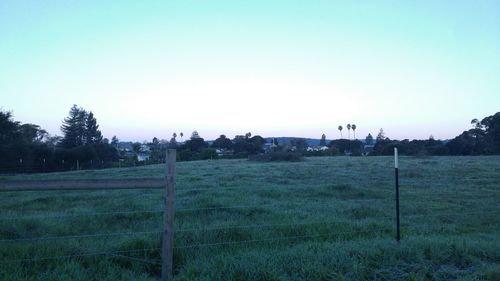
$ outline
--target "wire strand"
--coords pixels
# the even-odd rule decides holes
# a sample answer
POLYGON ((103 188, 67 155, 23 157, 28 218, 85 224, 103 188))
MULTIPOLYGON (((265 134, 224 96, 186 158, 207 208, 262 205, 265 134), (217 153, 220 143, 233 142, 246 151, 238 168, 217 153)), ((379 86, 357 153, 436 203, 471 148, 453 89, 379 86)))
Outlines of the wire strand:
POLYGON ((1 243, 12 242, 16 242, 39 241, 53 240, 66 239, 72 239, 89 238, 104 237, 127 236, 131 236, 151 234, 158 234, 163 232, 161 231, 141 231, 139 232, 126 232, 104 233, 87 234, 77 235, 65 235, 57 236, 35 237, 24 238, 10 239, 4 239, 0 240, 1 243))
MULTIPOLYGON (((41 261, 46 260, 63 259, 79 257, 95 256, 106 255, 121 254, 132 253, 141 252, 145 250, 143 249, 140 249, 136 250, 128 250, 109 252, 98 252, 79 254, 65 255, 49 257, 35 258, 18 259, 4 260, 0 261, 0 263, 19 262, 41 261)), ((159 248, 148 248, 150 249, 145 249, 148 251, 162 250, 159 248)))
POLYGON ((174 249, 183 249, 192 248, 207 247, 227 245, 245 244, 249 243, 264 242, 272 241, 287 240, 305 238, 313 238, 325 236, 329 236, 341 234, 360 233, 373 233, 384 232, 381 230, 377 231, 371 230, 366 230, 364 231, 356 231, 329 233, 310 235, 287 236, 283 237, 277 237, 261 239, 237 240, 239 241, 227 241, 212 243, 207 243, 190 245, 186 245, 174 247, 174 249))

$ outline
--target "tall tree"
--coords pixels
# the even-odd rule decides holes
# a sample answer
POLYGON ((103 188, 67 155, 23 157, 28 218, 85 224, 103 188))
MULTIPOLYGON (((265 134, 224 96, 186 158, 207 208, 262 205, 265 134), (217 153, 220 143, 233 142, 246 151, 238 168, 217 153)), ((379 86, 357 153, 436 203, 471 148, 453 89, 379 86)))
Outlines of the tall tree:
POLYGON ((111 144, 113 147, 118 148, 119 139, 115 136, 113 136, 111 140, 111 144))
POLYGON ((231 149, 233 146, 233 144, 231 140, 224 135, 221 135, 213 142, 212 146, 213 148, 224 149, 231 149))
POLYGON ((352 128, 354 137, 355 140, 356 138, 355 133, 356 127, 355 123, 354 125, 353 123, 351 127, 352 128))
POLYGON ((63 147, 70 148, 83 145, 84 143, 84 138, 87 113, 84 109, 79 107, 75 103, 72 107, 69 112, 69 116, 65 118, 61 127, 61 130, 63 134, 63 138, 61 144, 63 147))
POLYGON ((373 143, 374 138, 373 137, 370 132, 365 139, 365 144, 368 145, 372 145, 373 143))
POLYGON ((326 135, 324 134, 322 134, 321 139, 319 145, 322 146, 326 146, 326 135))
POLYGON ((0 111, 0 144, 4 144, 4 145, 9 143, 16 139, 18 128, 20 124, 19 122, 13 120, 12 117, 12 113, 10 112, 6 112, 0 111))
POLYGON ((87 115, 86 117, 85 126, 85 144, 87 145, 98 144, 102 142, 103 138, 102 134, 101 134, 100 130, 98 130, 99 126, 96 119, 93 114, 91 110, 87 115))
POLYGON ((208 147, 208 143, 206 143, 202 137, 201 137, 197 131, 193 131, 191 136, 190 140, 188 140, 184 143, 184 147, 192 151, 193 152, 200 152, 203 148, 207 148, 208 147))
POLYGON ((27 144, 36 143, 41 143, 46 139, 48 138, 48 133, 38 125, 27 123, 19 126, 18 129, 22 138, 22 141, 27 144))
POLYGON ((193 131, 191 136, 191 140, 200 138, 199 134, 196 130, 194 131, 193 131))
POLYGON ((386 139, 384 130, 381 128, 376 138, 376 140, 377 142, 382 141, 386 139))
POLYGON ((340 131, 341 139, 343 138, 342 133, 343 127, 342 126, 338 126, 338 130, 340 131))
POLYGON ((169 148, 177 148, 177 139, 176 141, 177 134, 174 132, 171 139, 170 140, 168 144, 169 148))
POLYGON ((349 124, 347 124, 348 134, 348 139, 350 139, 350 133, 351 125, 349 124))

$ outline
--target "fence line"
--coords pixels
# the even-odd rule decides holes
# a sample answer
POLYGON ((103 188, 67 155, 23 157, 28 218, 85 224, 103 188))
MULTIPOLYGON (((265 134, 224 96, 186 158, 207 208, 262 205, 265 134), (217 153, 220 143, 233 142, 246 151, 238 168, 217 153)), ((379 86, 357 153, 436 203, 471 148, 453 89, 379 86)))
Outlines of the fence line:
MULTIPOLYGON (((177 233, 197 231, 203 231, 224 230, 246 228, 263 228, 278 227, 295 226, 306 225, 325 224, 329 224, 344 223, 340 220, 335 221, 326 221, 304 222, 276 224, 258 224, 226 226, 217 227, 209 228, 189 228, 176 230, 177 233)), ((455 213, 453 214, 440 214, 428 215, 424 214, 414 215, 403 215, 402 218, 435 217, 433 218, 445 216, 458 215, 455 213)), ((391 215, 387 216, 370 216, 365 219, 393 219, 395 215, 391 215)), ((460 215, 486 215, 490 213, 478 212, 473 213, 460 213, 460 215)), ((492 212, 491 215, 496 214, 496 212, 492 212)), ((500 216, 500 209, 498 213, 500 216)))
MULTIPOLYGON (((186 245, 175 247, 175 249, 192 249, 206 247, 222 246, 231 245, 247 244, 254 243, 275 241, 284 240, 293 240, 303 238, 315 238, 329 236, 338 236, 339 234, 364 233, 374 233, 381 234, 389 232, 387 231, 392 231, 392 229, 388 229, 386 230, 367 230, 361 231, 339 232, 333 232, 320 234, 308 235, 289 236, 258 239, 241 240, 233 241, 226 241, 214 243, 205 243, 190 245, 186 245)), ((412 235, 411 237, 421 236, 422 234, 412 235)), ((467 233, 470 234, 477 234, 475 233, 467 233)))
POLYGON ((338 234, 362 233, 378 233, 378 232, 382 233, 384 231, 378 230, 379 231, 369 230, 364 231, 356 231, 344 232, 328 233, 309 235, 288 236, 282 237, 277 237, 261 239, 237 240, 239 241, 226 241, 214 243, 207 243, 191 245, 186 245, 175 247, 173 248, 178 249, 182 249, 193 248, 206 247, 226 245, 246 244, 250 243, 263 242, 275 241, 284 240, 288 240, 304 238, 314 238, 326 236, 332 236, 338 234))
MULTIPOLYGON (((102 237, 125 236, 143 235, 152 234, 160 234, 164 232, 161 230, 157 230, 155 231, 120 232, 73 235, 50 236, 42 237, 34 237, 10 239, 1 239, 0 243, 13 242, 42 241, 60 239, 72 239, 91 238, 102 237)), ((340 223, 344 223, 341 219, 334 221, 326 221, 304 222, 281 223, 271 224, 257 224, 239 225, 225 226, 206 228, 188 228, 175 230, 176 233, 191 232, 226 230, 234 229, 257 228, 289 227, 292 226, 315 225, 323 224, 324 225, 328 225, 340 223)), ((429 215, 423 214, 407 215, 401 216, 404 218, 419 218, 417 217, 433 218, 451 216, 456 216, 456 213, 448 213, 446 214, 433 214, 429 215)), ((481 212, 460 213, 460 215, 500 215, 500 210, 489 213, 481 212)), ((374 216, 368 217, 365 219, 393 219, 395 216, 374 216)), ((461 217, 456 219, 462 219, 461 217)))
MULTIPOLYGON (((150 209, 152 210, 129 211, 92 212, 87 212, 74 214, 54 215, 27 215, 19 217, 0 217, 0 221, 7 221, 24 219, 67 218, 90 216, 124 215, 131 214, 156 213, 162 213, 165 211, 161 209, 150 209)), ((213 207, 191 208, 180 208, 176 209, 176 213, 190 212, 235 209, 244 209, 268 207, 285 207, 291 205, 300 205, 314 203, 314 206, 325 207, 323 206, 332 207, 336 206, 331 203, 323 203, 319 204, 314 202, 306 201, 294 202, 266 204, 244 205, 238 205, 223 207, 213 207)), ((342 203, 363 202, 379 201, 391 203, 395 199, 364 199, 358 200, 342 199, 338 198, 342 203)), ((416 201, 412 200, 412 203, 419 203, 440 202, 438 201, 416 201)), ((461 206, 460 204, 452 202, 444 202, 447 203, 461 206)), ((136 196, 141 198, 141 195, 136 196)))
MULTIPOLYGON (((36 215, 32 216, 10 217, 0 217, 0 221, 6 221, 26 219, 65 218, 69 218, 87 216, 96 216, 119 215, 133 214, 154 213, 162 213, 165 211, 161 209, 151 209, 153 210, 129 211, 119 211, 87 213, 83 213, 64 215, 36 215)), ((245 209, 249 208, 272 207, 281 207, 289 205, 297 205, 308 204, 312 202, 306 201, 301 202, 293 202, 273 204, 240 205, 229 206, 225 207, 214 207, 192 208, 182 208, 176 209, 177 213, 187 212, 206 211, 216 210, 233 209, 245 209)), ((384 201, 391 202, 395 199, 390 200, 388 199, 382 199, 352 200, 346 199, 341 202, 359 202, 380 201, 384 201)), ((336 207, 330 203, 323 203, 321 204, 314 204, 314 206, 321 206, 336 207)), ((416 201, 412 200, 412 203, 419 203, 440 202, 438 201, 416 201)), ((458 203, 450 202, 445 202, 453 204, 458 205, 458 203)))
POLYGON ((11 242, 15 242, 38 241, 42 241, 62 239, 72 239, 89 238, 104 237, 127 236, 131 236, 151 234, 158 234, 163 232, 161 231, 141 231, 137 232, 125 232, 103 233, 86 234, 76 235, 64 235, 56 236, 34 237, 21 238, 9 239, 0 239, 0 243, 11 242))
POLYGON ((42 180, 38 181, 26 180, 22 180, 0 181, 0 192, 23 191, 38 191, 71 190, 97 190, 101 191, 104 189, 139 189, 143 188, 152 189, 156 188, 161 189, 165 187, 166 183, 165 179, 90 179, 86 180, 42 180))
MULTIPOLYGON (((149 213, 160 213, 164 211, 163 209, 151 209, 153 210, 130 211, 123 211, 84 213, 64 215, 24 216, 20 218, 14 218, 10 217, 6 218, 0 217, 0 221, 3 220, 31 219, 42 218, 63 218, 68 217, 91 216, 109 215, 120 214, 149 213)), ((289 205, 296 205, 307 204, 312 203, 309 201, 303 201, 299 202, 296 202, 264 204, 244 205, 238 205, 223 207, 212 207, 190 208, 176 208, 177 213, 215 210, 232 209, 258 208, 261 207, 277 207, 289 205)), ((390 200, 384 199, 364 199, 356 200, 350 199, 346 199, 342 202, 351 202, 380 201, 386 201, 390 202, 390 200)), ((315 206, 332 206, 332 203, 323 203, 321 204, 315 204, 315 206)), ((137 197, 141 197, 140 193, 137 197)))
POLYGON ((125 250, 120 251, 106 252, 95 252, 80 254, 65 255, 48 257, 36 258, 14 259, 8 260, 4 260, 0 261, 0 263, 21 262, 32 262, 48 260, 61 259, 66 259, 78 257, 99 256, 104 255, 108 255, 121 254, 132 253, 143 252, 144 250, 149 251, 161 250, 158 248, 149 248, 147 249, 125 250))
POLYGON ((121 258, 129 259, 135 261, 140 262, 157 265, 161 264, 161 260, 146 259, 142 259, 134 257, 127 256, 118 254, 111 253, 108 255, 115 256, 121 258))

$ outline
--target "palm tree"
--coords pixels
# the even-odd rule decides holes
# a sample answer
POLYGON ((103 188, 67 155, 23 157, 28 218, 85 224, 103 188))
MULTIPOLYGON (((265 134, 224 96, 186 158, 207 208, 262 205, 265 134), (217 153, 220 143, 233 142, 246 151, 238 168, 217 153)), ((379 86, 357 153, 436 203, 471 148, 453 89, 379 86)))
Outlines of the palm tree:
POLYGON ((341 136, 341 140, 342 138, 342 133, 343 127, 342 126, 338 126, 338 131, 339 129, 341 136))
POLYGON ((183 134, 184 136, 183 132, 180 132, 181 141, 182 143, 183 138, 183 134))
POLYGON ((348 134, 348 139, 350 139, 350 133, 351 125, 349 124, 347 124, 348 134))
POLYGON ((356 139, 355 135, 356 125, 354 124, 352 124, 351 128, 352 128, 354 136, 354 139, 356 139))

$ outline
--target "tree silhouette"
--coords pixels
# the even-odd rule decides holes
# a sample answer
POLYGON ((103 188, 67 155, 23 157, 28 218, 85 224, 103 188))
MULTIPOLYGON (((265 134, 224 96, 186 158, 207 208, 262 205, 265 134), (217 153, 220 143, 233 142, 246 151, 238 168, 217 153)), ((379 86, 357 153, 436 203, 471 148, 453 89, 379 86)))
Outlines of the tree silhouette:
POLYGON ((355 133, 356 127, 355 123, 354 125, 353 123, 351 127, 352 128, 354 137, 355 140, 356 138, 355 133))
POLYGON ((370 132, 365 139, 365 144, 370 145, 374 144, 373 143, 374 138, 373 137, 370 132))
POLYGON ((183 134, 184 136, 183 132, 180 132, 181 142, 183 141, 183 134))
POLYGON ((343 127, 342 126, 338 126, 338 130, 340 131, 341 139, 344 137, 342 137, 342 133, 343 127))
POLYGON ((93 144, 98 144, 102 142, 103 138, 103 137, 99 129, 98 130, 99 126, 97 123, 96 119, 93 114, 91 110, 86 116, 84 132, 84 143, 88 145, 93 144))
POLYGON ((63 138, 61 142, 61 145, 66 148, 71 148, 83 145, 84 143, 86 119, 87 119, 87 112, 83 108, 79 107, 76 104, 70 109, 69 116, 64 119, 61 128, 62 133, 63 131, 63 138))
POLYGON ((348 134, 348 139, 350 139, 350 134, 351 124, 347 124, 348 134))
POLYGON ((191 140, 200 138, 199 134, 196 130, 194 131, 193 131, 191 136, 191 140))
POLYGON ((322 146, 326 146, 326 135, 324 134, 322 134, 321 139, 319 145, 322 146))
POLYGON ((381 128, 376 138, 377 142, 379 142, 385 140, 386 138, 384 130, 381 128))
POLYGON ((476 118, 474 118, 473 120, 472 118, 471 125, 473 125, 476 129, 480 129, 482 126, 480 121, 476 118))

